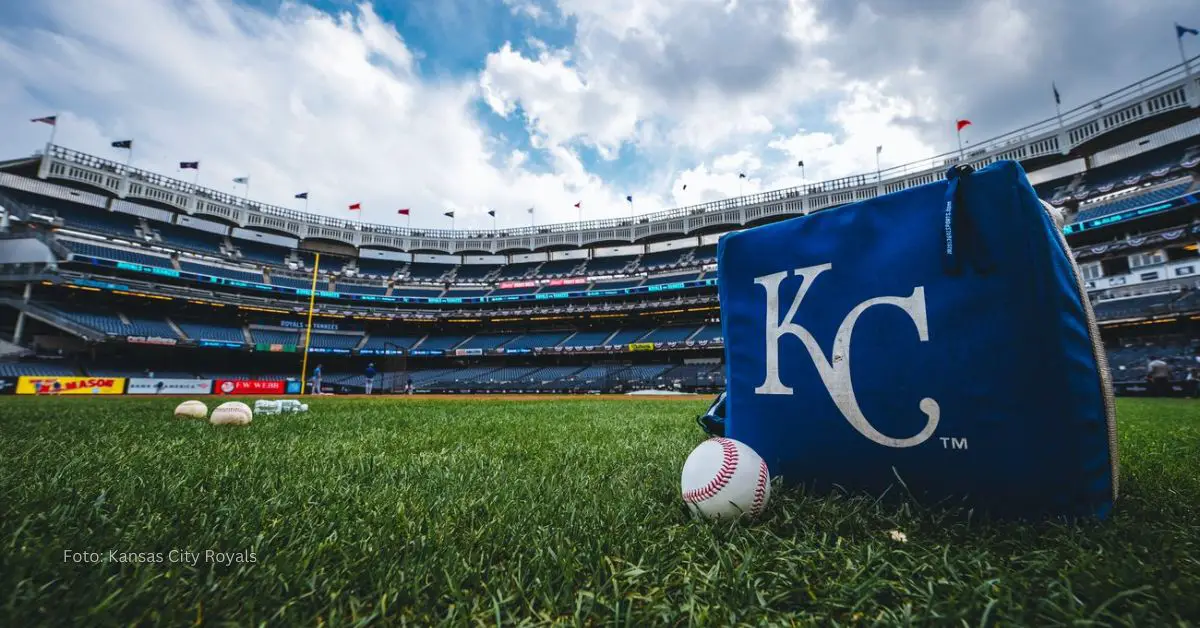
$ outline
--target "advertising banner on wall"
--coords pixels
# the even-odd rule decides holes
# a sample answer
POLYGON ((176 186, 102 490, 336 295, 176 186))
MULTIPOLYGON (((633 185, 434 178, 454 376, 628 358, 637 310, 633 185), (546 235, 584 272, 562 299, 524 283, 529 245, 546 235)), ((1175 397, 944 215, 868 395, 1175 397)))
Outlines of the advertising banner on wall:
POLYGON ((243 394, 284 394, 286 389, 284 380, 216 380, 212 390, 214 394, 234 395, 243 394))
POLYGON ((18 377, 0 377, 0 395, 15 394, 18 381, 18 377))
POLYGON ((125 392, 132 395, 161 394, 168 395, 175 394, 206 395, 211 393, 213 380, 201 379, 166 379, 144 378, 130 378, 125 392))
POLYGON ((21 394, 56 395, 61 394, 94 395, 118 395, 123 394, 126 378, 82 377, 29 376, 23 376, 18 379, 16 393, 21 394))
POLYGON ((655 343, 651 342, 646 343, 631 343, 628 345, 629 351, 653 351, 655 348, 655 343))
POLYGON ((176 346, 179 339, 154 336, 126 336, 126 342, 134 344, 141 344, 165 346, 176 346))

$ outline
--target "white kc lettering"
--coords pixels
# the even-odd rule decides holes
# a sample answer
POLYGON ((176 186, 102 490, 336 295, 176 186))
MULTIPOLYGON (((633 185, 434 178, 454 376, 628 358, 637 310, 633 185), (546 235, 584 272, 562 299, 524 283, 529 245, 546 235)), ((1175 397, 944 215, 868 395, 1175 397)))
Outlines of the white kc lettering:
POLYGON ((754 281, 766 290, 766 375, 763 383, 754 390, 756 394, 791 395, 794 391, 780 381, 779 364, 779 342, 783 336, 792 335, 801 341, 815 365, 821 380, 836 406, 854 429, 875 443, 889 447, 902 448, 918 445, 929 439, 937 427, 940 414, 939 404, 932 398, 924 398, 919 403, 919 407, 929 420, 919 433, 908 438, 897 438, 885 435, 874 428, 863 414, 855 397, 850 366, 850 348, 853 331, 859 317, 870 307, 878 305, 892 305, 906 312, 916 328, 921 342, 928 341, 928 327, 923 287, 917 286, 909 297, 876 297, 862 302, 852 309, 839 326, 832 349, 832 361, 828 360, 811 333, 793 320, 804 297, 818 276, 831 268, 831 263, 794 270, 794 274, 803 280, 784 318, 779 317, 780 284, 790 275, 788 271, 757 277, 754 281))

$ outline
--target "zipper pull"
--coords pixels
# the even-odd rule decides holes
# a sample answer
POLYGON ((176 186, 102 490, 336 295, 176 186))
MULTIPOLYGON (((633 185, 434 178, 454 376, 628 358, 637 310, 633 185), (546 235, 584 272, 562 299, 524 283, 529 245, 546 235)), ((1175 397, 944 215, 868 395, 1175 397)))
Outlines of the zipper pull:
POLYGON ((983 240, 975 221, 971 220, 969 205, 964 199, 963 191, 967 181, 976 170, 968 164, 954 166, 948 169, 945 176, 949 183, 944 197, 943 230, 943 263, 946 274, 957 275, 961 273, 963 257, 969 253, 970 261, 975 270, 981 274, 985 274, 990 270, 983 240))

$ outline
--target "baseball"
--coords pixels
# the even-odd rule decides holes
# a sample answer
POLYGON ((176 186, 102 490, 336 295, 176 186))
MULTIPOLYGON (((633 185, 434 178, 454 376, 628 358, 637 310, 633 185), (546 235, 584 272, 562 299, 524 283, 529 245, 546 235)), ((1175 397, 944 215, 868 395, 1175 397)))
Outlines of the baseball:
POLYGON ((210 419, 210 423, 214 425, 230 425, 245 426, 251 423, 253 414, 251 408, 243 402, 231 401, 222 404, 215 408, 210 419))
POLYGON ((700 515, 712 519, 733 518, 745 513, 752 517, 763 513, 770 496, 770 479, 767 465, 757 453, 747 445, 732 439, 719 437, 707 440, 695 448, 684 463, 682 474, 682 497, 694 515, 700 515))
POLYGON ((174 409, 174 417, 178 418, 199 419, 205 419, 208 415, 208 411, 207 407, 203 402, 195 400, 190 400, 181 403, 174 409))

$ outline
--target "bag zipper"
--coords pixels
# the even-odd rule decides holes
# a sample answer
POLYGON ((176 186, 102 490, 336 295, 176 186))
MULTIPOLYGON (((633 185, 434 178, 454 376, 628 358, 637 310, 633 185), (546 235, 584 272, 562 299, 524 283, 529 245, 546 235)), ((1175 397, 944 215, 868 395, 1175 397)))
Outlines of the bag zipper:
POLYGON ((1075 280, 1076 294, 1083 306, 1092 345, 1093 355, 1098 368, 1104 406, 1109 447, 1112 491, 1112 498, 1115 503, 1119 493, 1118 485, 1119 479, 1119 456, 1116 423, 1116 407, 1107 356, 1102 343, 1099 329, 1090 300, 1087 295, 1085 281, 1059 225, 1050 210, 1050 206, 1039 198, 1043 209, 1051 220, 1059 247, 1066 257, 1071 267, 1075 280))

